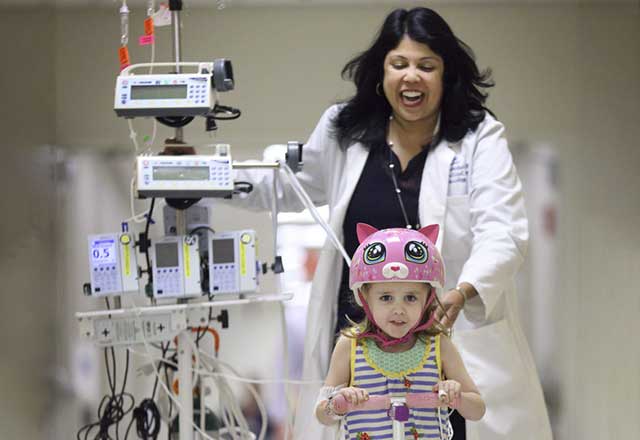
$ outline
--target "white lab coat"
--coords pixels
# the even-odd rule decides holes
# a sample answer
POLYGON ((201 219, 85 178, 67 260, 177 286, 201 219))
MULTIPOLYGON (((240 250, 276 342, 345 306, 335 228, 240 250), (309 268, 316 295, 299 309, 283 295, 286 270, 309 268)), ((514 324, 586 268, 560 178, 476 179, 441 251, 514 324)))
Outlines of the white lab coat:
MULTIPOLYGON (((548 440, 552 438, 545 405, 534 363, 519 323, 514 285, 514 276, 523 260, 528 240, 528 227, 521 187, 504 134, 504 126, 488 114, 476 131, 469 133, 458 143, 451 144, 443 140, 427 155, 419 198, 419 219, 421 225, 440 224, 440 232, 437 244, 445 261, 447 289, 464 281, 473 284, 480 295, 469 300, 455 324, 453 340, 486 402, 487 412, 480 422, 467 422, 467 439, 472 440, 548 440), (467 181, 449 184, 450 170, 455 156, 457 169, 468 170, 467 181)), ((348 205, 365 164, 369 151, 357 143, 342 152, 331 134, 331 121, 340 107, 332 106, 325 112, 303 150, 304 168, 297 176, 316 205, 328 204, 330 208, 329 225, 342 240, 342 226, 348 205)), ((322 381, 326 376, 332 350, 337 312, 337 296, 343 261, 339 252, 327 241, 322 250, 315 274, 309 303, 303 372, 303 379, 322 381)), ((336 430, 319 425, 313 414, 319 386, 303 386, 297 407, 293 439, 334 439, 336 430)), ((270 205, 272 171, 238 171, 237 179, 253 181, 255 190, 241 204, 253 209, 268 209, 270 205)), ((284 210, 301 210, 303 206, 285 185, 278 190, 279 206, 284 210)))

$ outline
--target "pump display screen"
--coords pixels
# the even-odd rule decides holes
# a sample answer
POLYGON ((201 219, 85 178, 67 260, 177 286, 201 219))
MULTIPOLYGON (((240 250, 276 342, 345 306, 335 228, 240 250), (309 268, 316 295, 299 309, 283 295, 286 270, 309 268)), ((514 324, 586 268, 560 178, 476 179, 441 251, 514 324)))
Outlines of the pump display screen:
POLYGON ((105 239, 103 240, 96 240, 91 243, 91 259, 92 263, 96 265, 103 264, 116 264, 116 243, 114 239, 105 239))
POLYGON ((232 263, 235 261, 234 248, 234 239, 218 239, 212 240, 213 258, 214 264, 219 264, 232 263))
POLYGON ((141 86, 131 85, 131 100, 150 99, 185 99, 187 96, 187 85, 163 85, 141 86))
POLYGON ((210 169, 206 166, 184 166, 180 167, 166 166, 154 166, 152 169, 153 175, 153 179, 157 181, 168 180, 180 180, 178 181, 192 180, 196 181, 203 180, 205 181, 209 180, 210 169))
POLYGON ((156 265, 158 268, 175 267, 179 266, 178 243, 158 243, 156 246, 156 265))

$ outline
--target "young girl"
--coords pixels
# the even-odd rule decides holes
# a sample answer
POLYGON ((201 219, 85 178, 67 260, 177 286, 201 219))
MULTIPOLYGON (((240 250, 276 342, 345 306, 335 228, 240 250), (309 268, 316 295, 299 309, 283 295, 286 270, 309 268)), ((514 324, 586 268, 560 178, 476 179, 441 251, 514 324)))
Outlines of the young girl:
POLYGON ((346 415, 337 414, 332 405, 333 399, 340 394, 354 406, 364 402, 372 395, 404 396, 408 393, 438 392, 442 408, 411 408, 410 417, 405 424, 405 437, 409 439, 427 438, 446 439, 448 430, 447 406, 456 408, 463 417, 470 420, 480 420, 485 412, 484 402, 475 384, 467 372, 458 352, 433 315, 438 303, 436 290, 444 288, 444 271, 442 259, 435 245, 439 229, 438 225, 430 225, 418 231, 400 228, 379 230, 360 222, 357 226, 357 233, 360 244, 354 255, 350 269, 350 285, 358 305, 364 308, 366 319, 339 337, 333 352, 327 377, 316 406, 316 416, 322 424, 331 425, 341 420, 345 440, 392 439, 392 422, 385 410, 353 411, 346 415))

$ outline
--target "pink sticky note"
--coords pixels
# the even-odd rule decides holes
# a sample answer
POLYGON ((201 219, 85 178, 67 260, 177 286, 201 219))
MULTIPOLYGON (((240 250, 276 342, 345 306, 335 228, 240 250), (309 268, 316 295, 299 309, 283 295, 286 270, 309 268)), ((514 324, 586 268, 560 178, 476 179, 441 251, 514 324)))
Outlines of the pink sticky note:
POLYGON ((154 35, 144 35, 139 37, 139 45, 142 46, 153 44, 154 40, 154 35))

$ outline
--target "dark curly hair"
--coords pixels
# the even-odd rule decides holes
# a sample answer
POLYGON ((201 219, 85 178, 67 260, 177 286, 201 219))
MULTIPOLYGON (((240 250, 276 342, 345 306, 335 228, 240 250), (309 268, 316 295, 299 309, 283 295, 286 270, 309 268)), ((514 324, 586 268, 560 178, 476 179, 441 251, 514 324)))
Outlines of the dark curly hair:
POLYGON ((349 61, 342 70, 342 78, 355 82, 356 94, 347 101, 333 121, 334 133, 343 149, 355 142, 362 142, 367 148, 385 142, 388 119, 392 110, 386 98, 376 93, 376 87, 384 78, 384 61, 388 52, 396 48, 405 35, 415 41, 425 44, 442 58, 444 63, 443 94, 441 109, 439 138, 433 140, 433 145, 443 138, 451 142, 456 142, 463 138, 468 131, 473 131, 484 118, 487 111, 491 113, 484 105, 488 94, 480 90, 494 86, 490 68, 481 73, 477 67, 472 49, 455 36, 449 26, 440 15, 428 8, 419 7, 408 10, 404 9, 396 9, 387 16, 376 38, 370 48, 349 61))

